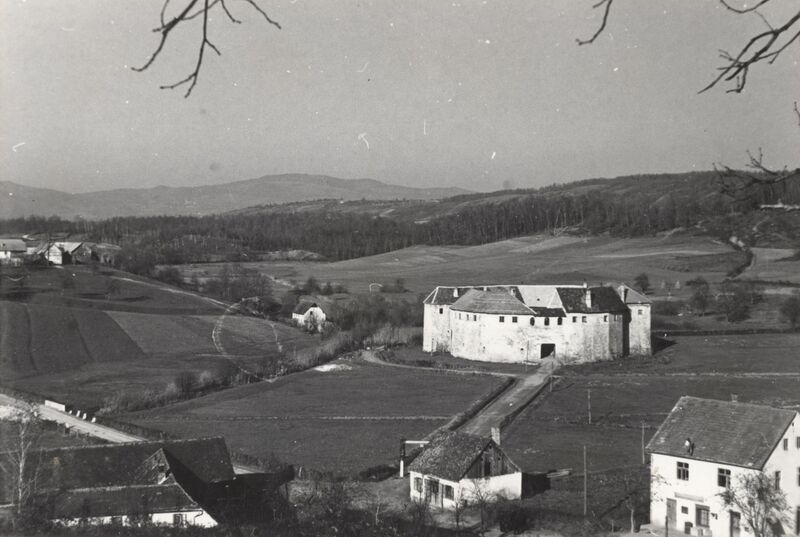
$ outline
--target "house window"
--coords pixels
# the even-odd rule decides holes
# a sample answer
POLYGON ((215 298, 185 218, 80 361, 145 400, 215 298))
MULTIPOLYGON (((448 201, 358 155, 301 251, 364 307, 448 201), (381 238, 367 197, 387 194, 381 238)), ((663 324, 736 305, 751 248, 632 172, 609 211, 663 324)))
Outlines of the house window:
POLYGON ((550 318, 548 317, 547 316, 544 320, 544 324, 545 326, 549 326, 550 324, 550 318))
POLYGON ((729 469, 719 468, 718 471, 718 486, 720 487, 729 488, 731 481, 731 472, 729 469))
POLYGON ((587 323, 587 316, 582 316, 582 323, 587 323))
POLYGON ((461 313, 458 314, 458 319, 461 320, 461 313))
POLYGON ((444 309, 443 308, 439 308, 439 314, 443 314, 444 313, 444 309))
POLYGON ((536 318, 532 317, 530 319, 530 325, 533 326, 535 325, 535 319, 536 318))
POLYGON ((185 514, 175 513, 177 514, 173 514, 173 526, 180 527, 184 526, 186 523, 186 516, 185 514))
POLYGON ((572 318, 572 322, 575 323, 577 322, 577 316, 573 316, 572 318))
POLYGON ((643 314, 643 310, 642 309, 638 309, 638 315, 642 315, 643 314))
POLYGON ((435 480, 428 480, 428 493, 429 495, 434 497, 438 496, 439 492, 439 481, 435 480))
POLYGON ((699 527, 709 527, 709 507, 697 505, 696 508, 696 525, 699 527))
POLYGON ((687 506, 682 506, 681 509, 681 513, 684 514, 688 514, 689 512, 689 510, 687 506))
POLYGON ((800 449, 800 436, 799 436, 797 437, 796 438, 796 448, 800 449))
POLYGON ((608 322, 608 316, 606 315, 603 316, 603 321, 606 322, 608 322))
POLYGON ((688 481, 689 477, 689 464, 685 462, 677 462, 677 479, 681 480, 688 481))
POLYGON ((788 451, 788 448, 789 442, 788 438, 784 438, 783 441, 783 449, 784 451, 788 451))
POLYGON ((123 520, 121 516, 112 516, 110 521, 112 525, 118 526, 122 525, 123 520))
POLYGON ((781 475, 781 471, 775 471, 774 476, 774 483, 776 488, 780 488, 781 475))
POLYGON ((557 319, 557 323, 559 326, 563 324, 563 318, 559 317, 557 319))
POLYGON ((448 485, 443 485, 443 494, 445 499, 449 500, 453 500, 454 498, 454 491, 452 486, 448 485))
POLYGON ((416 492, 421 494, 423 489, 423 483, 422 478, 418 477, 417 477, 415 478, 414 479, 414 489, 416 492))
POLYGON ((503 316, 499 316, 499 321, 500 323, 504 323, 505 321, 505 317, 503 316))
POLYGON ((473 315, 473 321, 477 321, 477 315, 473 315))
POLYGON ((518 317, 514 316, 513 315, 511 319, 512 323, 517 323, 518 321, 518 317))

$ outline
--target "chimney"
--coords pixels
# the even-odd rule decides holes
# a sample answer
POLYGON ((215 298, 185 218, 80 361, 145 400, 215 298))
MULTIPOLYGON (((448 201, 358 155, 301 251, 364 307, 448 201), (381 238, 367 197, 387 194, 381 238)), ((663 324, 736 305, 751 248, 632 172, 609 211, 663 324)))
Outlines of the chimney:
POLYGON ((587 288, 585 288, 584 293, 585 304, 587 308, 591 308, 592 306, 592 301, 591 290, 587 288))
POLYGON ((454 298, 458 298, 459 294, 458 288, 457 287, 453 289, 453 296, 454 298))
POLYGON ((627 298, 627 288, 626 286, 621 284, 618 289, 618 293, 620 297, 623 302, 626 302, 627 298))
POLYGON ((501 438, 500 429, 499 427, 492 427, 491 430, 491 438, 496 445, 500 446, 501 442, 501 438))

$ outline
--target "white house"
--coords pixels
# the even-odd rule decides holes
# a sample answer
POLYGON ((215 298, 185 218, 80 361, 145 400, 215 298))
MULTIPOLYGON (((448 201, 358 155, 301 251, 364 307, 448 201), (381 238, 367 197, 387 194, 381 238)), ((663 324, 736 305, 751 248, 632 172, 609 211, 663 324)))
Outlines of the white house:
POLYGON ((453 509, 459 502, 468 504, 477 502, 476 496, 483 495, 486 499, 502 497, 509 499, 520 499, 522 492, 522 473, 518 467, 491 438, 458 432, 448 432, 424 448, 418 457, 409 466, 410 496, 413 501, 424 501, 443 509, 453 509))
POLYGON ((785 534, 800 534, 800 415, 796 411, 751 404, 704 399, 685 396, 680 399, 647 446, 651 456, 651 525, 662 528, 668 527, 671 534, 683 533, 703 537, 744 537, 754 535, 741 513, 724 505, 719 494, 727 487, 737 487, 743 475, 763 472, 776 481, 786 496, 790 510, 777 516, 785 534))
POLYGON ((82 246, 83 242, 70 242, 58 241, 50 244, 45 251, 45 258, 50 264, 59 265, 68 264, 73 262, 75 252, 82 246))
POLYGON ((13 259, 18 258, 26 254, 27 250, 27 246, 24 240, 11 238, 0 238, 0 262, 5 263, 9 263, 13 259))
POLYGON ((321 331, 323 325, 327 318, 326 313, 318 303, 309 301, 300 301, 293 310, 292 319, 299 327, 314 327, 314 330, 321 331))
POLYGON ((539 361, 552 355, 565 362, 605 360, 627 355, 651 355, 650 334, 650 303, 646 297, 624 285, 591 287, 585 285, 498 285, 455 287, 438 287, 424 300, 423 350, 448 352, 457 357, 476 360, 503 362, 539 361))

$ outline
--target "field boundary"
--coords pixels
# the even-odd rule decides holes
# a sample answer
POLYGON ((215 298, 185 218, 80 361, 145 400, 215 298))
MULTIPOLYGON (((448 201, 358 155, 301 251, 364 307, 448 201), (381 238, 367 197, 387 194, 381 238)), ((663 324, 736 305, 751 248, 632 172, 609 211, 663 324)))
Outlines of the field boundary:
POLYGON ((695 330, 673 329, 651 330, 652 334, 662 337, 685 336, 705 336, 728 335, 744 335, 767 334, 785 334, 800 333, 800 331, 789 328, 733 328, 731 329, 695 330))

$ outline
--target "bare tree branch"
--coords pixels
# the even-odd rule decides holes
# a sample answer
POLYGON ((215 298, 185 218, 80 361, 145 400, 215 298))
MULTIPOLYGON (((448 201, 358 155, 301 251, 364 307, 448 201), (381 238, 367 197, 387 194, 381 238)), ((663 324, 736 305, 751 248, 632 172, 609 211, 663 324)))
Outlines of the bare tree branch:
POLYGON ((746 6, 742 8, 736 8, 732 6, 725 0, 719 0, 721 4, 729 10, 738 14, 743 14, 751 12, 755 12, 762 6, 768 3, 773 0, 761 0, 754 5, 749 7, 746 6))
POLYGON ((800 168, 790 169, 786 166, 782 169, 773 169, 764 164, 764 156, 760 147, 756 155, 749 151, 747 153, 749 160, 745 170, 738 170, 725 165, 714 164, 714 169, 717 173, 722 193, 726 194, 737 200, 743 200, 751 197, 753 188, 764 187, 781 184, 794 178, 800 178, 800 168))
MULTIPOLYGON (((241 24, 241 20, 237 19, 230 10, 225 0, 204 0, 201 6, 195 10, 200 0, 188 0, 182 10, 173 19, 168 19, 166 12, 172 0, 164 0, 160 14, 160 26, 152 31, 161 34, 159 42, 155 50, 148 59, 145 64, 140 67, 132 67, 133 71, 141 72, 149 68, 155 61, 162 51, 172 31, 181 24, 198 18, 202 18, 202 37, 198 50, 197 59, 194 70, 186 77, 172 84, 161 85, 160 89, 174 89, 185 84, 189 85, 184 97, 189 97, 196 85, 203 62, 206 46, 221 56, 220 50, 210 41, 208 30, 209 13, 218 4, 230 22, 236 24, 241 24)), ((242 0, 249 4, 264 17, 267 22, 281 30, 280 24, 274 20, 253 0, 242 0)))
POLYGON ((605 5, 602 21, 600 25, 593 35, 589 39, 583 40, 578 38, 576 41, 579 45, 584 45, 593 43, 605 29, 607 24, 611 8, 614 0, 601 0, 591 7, 595 9, 605 5))

